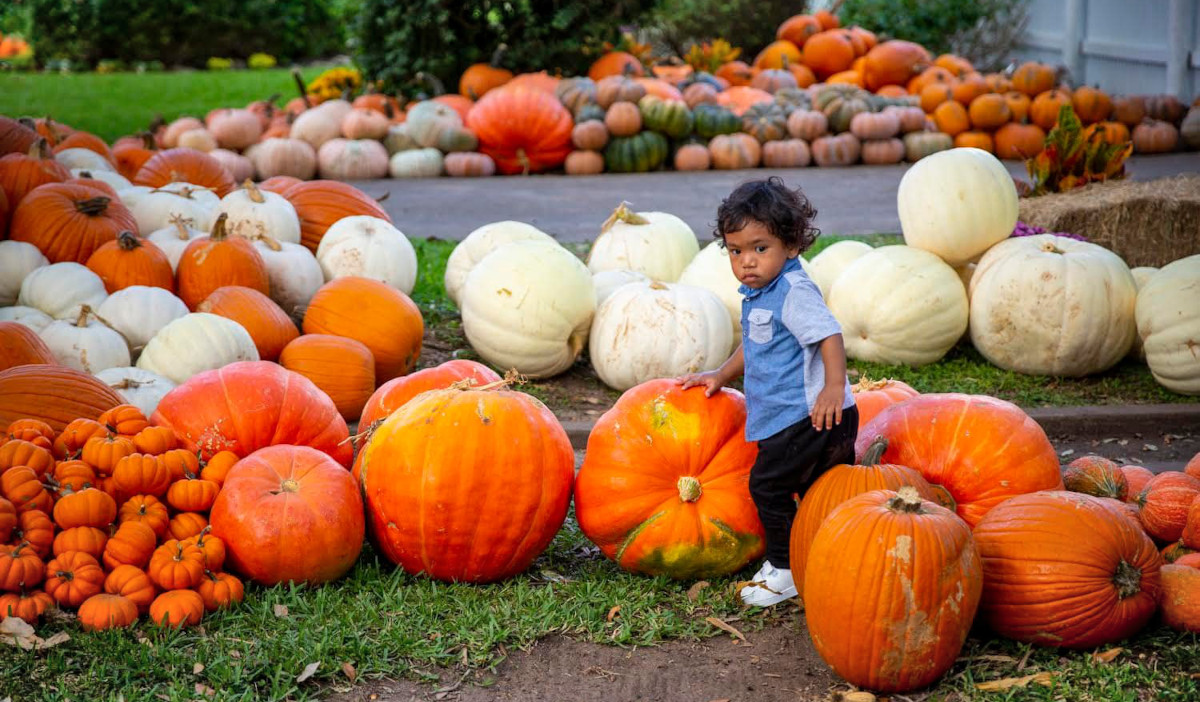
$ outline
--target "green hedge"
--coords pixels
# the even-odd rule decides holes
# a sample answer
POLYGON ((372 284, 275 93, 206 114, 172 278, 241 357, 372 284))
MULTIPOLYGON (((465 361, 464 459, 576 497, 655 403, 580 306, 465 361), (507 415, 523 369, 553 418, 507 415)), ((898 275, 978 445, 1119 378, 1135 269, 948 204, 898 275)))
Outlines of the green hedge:
POLYGON ((343 52, 346 38, 339 11, 346 3, 329 0, 26 0, 31 12, 32 39, 39 62, 60 58, 91 67, 103 58, 129 62, 158 60, 167 65, 203 66, 209 57, 247 58, 252 53, 265 52, 284 60, 300 60, 343 52))

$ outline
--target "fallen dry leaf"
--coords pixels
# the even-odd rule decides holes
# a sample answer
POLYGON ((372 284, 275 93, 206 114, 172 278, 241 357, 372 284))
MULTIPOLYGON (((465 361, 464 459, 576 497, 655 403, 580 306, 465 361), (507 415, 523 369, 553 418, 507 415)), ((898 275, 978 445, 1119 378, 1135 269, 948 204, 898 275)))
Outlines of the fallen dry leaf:
POLYGON ((314 675, 320 666, 320 662, 319 661, 308 664, 296 679, 296 683, 303 683, 314 675))
POLYGON ((620 611, 622 606, 618 605, 613 605, 608 612, 606 618, 606 622, 611 623, 620 611))
POLYGON ((274 604, 273 607, 273 612, 276 617, 281 618, 285 618, 289 616, 289 610, 287 606, 282 604, 274 604))
POLYGON ((14 645, 26 650, 32 650, 40 639, 36 635, 34 628, 24 621, 15 617, 7 616, 0 623, 0 640, 10 645, 14 645))
POLYGON ((66 642, 70 640, 70 636, 65 632, 59 632, 39 643, 35 646, 40 650, 50 648, 66 642))
POLYGON ((357 673, 355 667, 349 662, 344 662, 341 667, 342 670, 351 683, 354 683, 357 677, 357 673))
POLYGON ((975 684, 976 689, 982 691, 1000 691, 1015 688, 1021 688, 1026 687, 1031 684, 1037 684, 1045 686, 1051 686, 1053 677, 1057 674, 1046 671, 1018 678, 1007 678, 975 684))
POLYGON ((193 674, 198 675, 204 671, 205 667, 203 663, 196 662, 193 667, 193 674))
POLYGON ((732 635, 743 642, 747 641, 746 637, 737 629, 721 619, 714 616, 705 617, 705 621, 718 628, 732 635))
POLYGON ((688 589, 687 594, 688 600, 693 602, 697 600, 701 591, 710 586, 710 583, 702 580, 695 583, 688 589))
POLYGON ((196 683, 194 686, 194 690, 197 695, 211 697, 216 695, 216 690, 202 683, 196 683))
POLYGON ((236 650, 231 650, 228 655, 232 658, 236 659, 240 659, 242 655, 240 651, 236 650))
POLYGON ((834 699, 838 702, 875 702, 876 696, 872 693, 864 691, 847 691, 849 692, 834 693, 834 699))
POLYGON ((1120 647, 1116 647, 1106 651, 1094 653, 1092 657, 1093 662, 1100 663, 1110 663, 1125 651, 1120 647))
POLYGON ((962 657, 956 660, 959 662, 988 662, 1010 664, 1014 664, 1018 663, 1017 659, 1003 655, 982 655, 973 657, 962 657))

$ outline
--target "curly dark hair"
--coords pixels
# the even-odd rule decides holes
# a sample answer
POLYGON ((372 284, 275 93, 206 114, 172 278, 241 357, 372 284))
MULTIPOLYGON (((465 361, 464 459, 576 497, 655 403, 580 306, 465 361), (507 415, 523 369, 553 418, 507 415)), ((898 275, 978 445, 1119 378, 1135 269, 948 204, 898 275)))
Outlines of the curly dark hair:
POLYGON ((720 205, 717 212, 717 225, 713 235, 724 244, 725 234, 743 229, 749 221, 758 222, 787 246, 797 246, 802 253, 812 246, 821 231, 811 225, 817 213, 801 189, 792 190, 786 187, 781 178, 773 176, 765 180, 748 181, 737 187, 720 205))

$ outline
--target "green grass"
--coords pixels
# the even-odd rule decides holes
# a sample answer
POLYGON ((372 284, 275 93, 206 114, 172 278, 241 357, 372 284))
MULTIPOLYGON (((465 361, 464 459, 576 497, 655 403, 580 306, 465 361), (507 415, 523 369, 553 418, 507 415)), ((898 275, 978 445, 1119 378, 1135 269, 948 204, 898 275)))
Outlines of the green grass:
MULTIPOLYGON (((169 121, 182 115, 204 116, 209 110, 219 107, 242 106, 277 93, 283 96, 281 103, 297 95, 298 91, 289 69, 270 70, 204 71, 99 74, 95 73, 64 74, 0 73, 0 114, 12 116, 49 116, 73 127, 95 133, 110 142, 123 135, 144 131, 158 113, 169 121)), ((311 67, 301 70, 305 80, 311 80, 323 71, 324 67, 311 67)))

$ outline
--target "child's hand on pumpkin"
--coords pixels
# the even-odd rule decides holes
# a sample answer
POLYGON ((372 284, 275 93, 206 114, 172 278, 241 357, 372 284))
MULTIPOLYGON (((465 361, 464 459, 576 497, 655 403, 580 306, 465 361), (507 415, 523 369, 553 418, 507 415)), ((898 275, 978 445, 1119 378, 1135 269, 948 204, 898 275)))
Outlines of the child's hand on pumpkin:
POLYGON ((676 382, 682 385, 684 390, 698 386, 704 386, 706 397, 710 397, 717 392, 725 385, 725 381, 721 376, 720 371, 708 371, 710 372, 692 373, 676 378, 676 382))
POLYGON ((842 418, 842 410, 844 402, 844 388, 840 386, 831 387, 827 385, 818 395, 811 413, 811 419, 814 429, 821 431, 825 429, 831 429, 836 425, 840 425, 842 418))

